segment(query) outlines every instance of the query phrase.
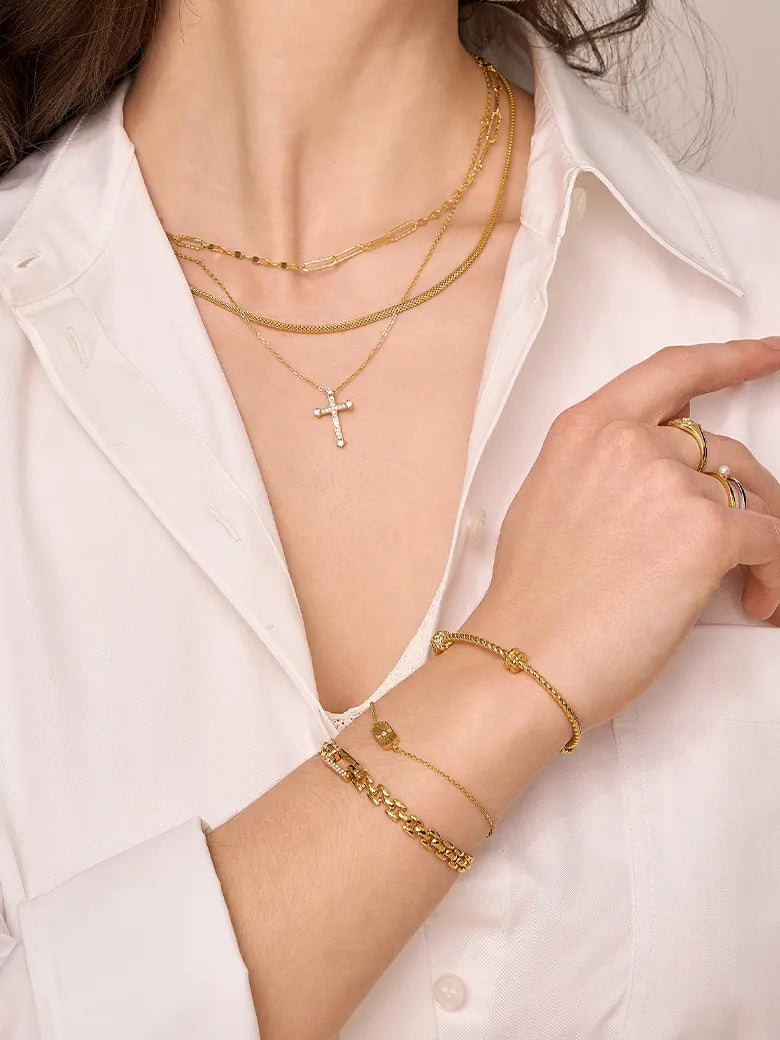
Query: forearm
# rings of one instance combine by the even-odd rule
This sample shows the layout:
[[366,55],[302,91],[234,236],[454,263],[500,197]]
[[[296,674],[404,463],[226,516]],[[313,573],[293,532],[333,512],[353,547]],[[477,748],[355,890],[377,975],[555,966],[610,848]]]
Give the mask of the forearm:
[[[337,1030],[446,893],[458,876],[316,758],[310,759],[254,803],[209,835],[209,844],[249,974],[263,1040],[325,1040]],[[452,774],[486,805],[496,820],[572,734],[564,714],[529,677],[508,674],[499,661],[475,649],[461,647],[433,660],[382,698],[379,713],[398,731],[403,745]],[[367,714],[343,730],[337,741],[422,820],[468,852],[476,851],[488,832],[484,817],[459,791],[424,767],[381,749],[372,738]]]

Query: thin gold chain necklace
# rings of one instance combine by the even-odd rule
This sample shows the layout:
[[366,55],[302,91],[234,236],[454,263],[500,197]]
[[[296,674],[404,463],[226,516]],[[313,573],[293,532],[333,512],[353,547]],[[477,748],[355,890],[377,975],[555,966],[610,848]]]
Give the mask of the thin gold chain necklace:
[[443,214],[454,206],[473,183],[491,146],[495,143],[500,126],[501,114],[498,102],[498,83],[491,73],[486,62],[480,57],[471,55],[482,70],[486,83],[486,97],[484,113],[479,134],[468,169],[460,185],[452,195],[426,216],[408,220],[397,225],[382,235],[365,242],[360,242],[331,255],[304,262],[284,261],[275,261],[266,257],[248,254],[241,250],[228,248],[217,243],[209,242],[197,236],[165,232],[175,247],[196,252],[206,250],[235,259],[248,261],[255,265],[287,271],[305,273],[329,269],[381,246],[398,242],[425,226],[441,218]]
[[[253,324],[278,331],[302,334],[333,334],[365,327],[426,303],[441,293],[466,272],[483,251],[492,233],[498,218],[511,155],[515,124],[515,103],[511,88],[501,72],[488,66],[497,76],[509,100],[509,140],[502,181],[486,226],[476,245],[458,266],[433,286],[415,296],[410,295],[401,301],[364,316],[339,322],[320,325],[288,322],[257,313],[242,310],[238,305],[223,300],[196,287],[190,286],[193,294],[215,305],[242,317],[246,316]],[[203,264],[194,257],[177,254],[182,258],[205,268]]]
[[[225,308],[242,318],[253,333],[268,351],[295,376],[326,396],[328,403],[327,407],[314,409],[315,417],[331,415],[337,447],[344,447],[346,443],[341,426],[339,412],[353,408],[353,401],[338,402],[335,396],[363,371],[380,350],[400,314],[407,309],[405,305],[453,218],[457,207],[457,202],[449,212],[401,300],[393,310],[377,342],[369,353],[352,373],[335,387],[328,387],[312,379],[301,372],[279,353],[255,325],[250,313],[241,307],[224,284],[202,261],[174,250],[176,257],[196,264],[219,286],[231,303]],[[507,150],[495,203],[482,238],[486,242],[496,222],[508,179],[514,135],[515,115],[514,99],[511,88],[504,77],[498,73],[509,102],[509,124]],[[197,295],[223,306],[222,301],[199,291]],[[458,266],[465,270],[477,257],[472,257]]]
[[[314,417],[330,415],[332,419],[336,443],[337,447],[344,447],[346,442],[343,434],[339,412],[353,408],[353,403],[351,399],[341,402],[336,401],[336,395],[363,371],[381,348],[395,323],[400,312],[398,309],[390,318],[373,348],[357,368],[344,380],[335,387],[328,387],[312,379],[301,372],[277,351],[259,329],[254,328],[249,316],[234,299],[225,285],[203,262],[176,252],[179,259],[187,259],[198,265],[222,290],[231,302],[231,311],[244,319],[249,329],[260,341],[267,350],[294,375],[318,391],[325,394],[328,402],[327,407],[314,409]],[[446,215],[442,225],[406,291],[405,297],[411,292],[434,253],[457,210],[457,203]]]

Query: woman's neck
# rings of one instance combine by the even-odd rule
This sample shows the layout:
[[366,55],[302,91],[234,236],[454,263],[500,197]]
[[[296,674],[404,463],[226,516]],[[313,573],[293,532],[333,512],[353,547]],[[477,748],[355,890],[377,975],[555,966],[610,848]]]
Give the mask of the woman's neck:
[[167,0],[158,28],[125,102],[125,121],[157,209],[173,230],[222,238],[236,244],[261,240],[270,254],[315,256],[332,251],[334,241],[358,240],[378,224],[389,226],[412,216],[410,201],[422,208],[448,193],[472,150],[485,100],[483,76],[459,43],[457,0],[295,0],[199,0],[194,10],[176,0]]

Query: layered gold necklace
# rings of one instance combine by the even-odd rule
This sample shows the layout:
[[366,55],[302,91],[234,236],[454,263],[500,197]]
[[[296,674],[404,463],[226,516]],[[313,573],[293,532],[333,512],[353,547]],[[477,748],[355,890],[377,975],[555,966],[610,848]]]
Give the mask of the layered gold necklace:
[[[224,300],[190,284],[192,294],[239,316],[268,351],[295,376],[326,396],[327,406],[314,409],[314,417],[331,416],[336,445],[343,448],[346,444],[341,425],[340,412],[354,408],[352,400],[338,401],[336,396],[363,371],[380,350],[400,314],[433,298],[446,289],[470,267],[484,249],[496,224],[508,178],[515,131],[515,104],[511,87],[500,72],[481,59],[475,58],[484,73],[487,91],[485,112],[481,120],[479,136],[465,176],[456,191],[436,209],[427,215],[398,225],[384,234],[365,243],[359,243],[332,255],[311,261],[274,261],[262,256],[229,249],[196,236],[168,234],[178,258],[198,266],[225,294]],[[201,260],[180,250],[195,252],[206,250],[257,265],[301,273],[329,269],[383,245],[399,241],[424,226],[442,217],[442,224],[400,301],[371,314],[328,325],[307,325],[281,321],[253,313],[242,306],[219,277]],[[488,151],[497,139],[502,120],[500,97],[502,91],[507,96],[509,117],[507,148],[498,189],[487,223],[476,245],[457,267],[437,283],[416,296],[411,295],[450,224],[465,193],[477,177]],[[334,333],[358,328],[384,319],[388,319],[375,345],[354,371],[336,386],[326,386],[302,373],[276,350],[257,326],[299,333]]]

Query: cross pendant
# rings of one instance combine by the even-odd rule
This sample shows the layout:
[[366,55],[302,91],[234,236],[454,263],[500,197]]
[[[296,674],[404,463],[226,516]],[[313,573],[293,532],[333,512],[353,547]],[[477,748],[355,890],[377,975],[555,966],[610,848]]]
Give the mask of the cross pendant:
[[340,403],[336,401],[335,394],[332,389],[325,390],[328,400],[328,407],[314,409],[314,413],[315,417],[320,417],[329,414],[332,418],[337,446],[342,448],[345,444],[338,412],[345,410],[353,408],[352,400],[348,400]]

